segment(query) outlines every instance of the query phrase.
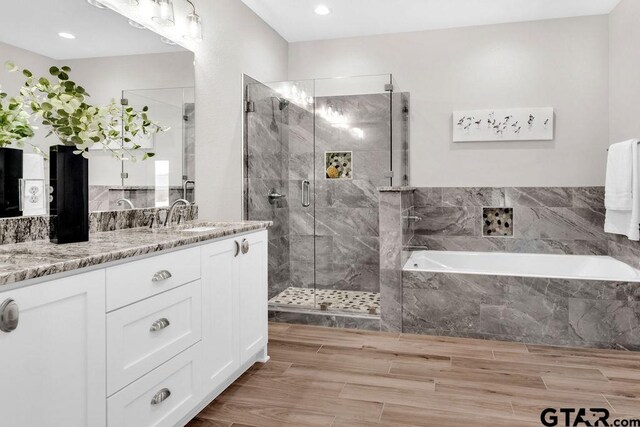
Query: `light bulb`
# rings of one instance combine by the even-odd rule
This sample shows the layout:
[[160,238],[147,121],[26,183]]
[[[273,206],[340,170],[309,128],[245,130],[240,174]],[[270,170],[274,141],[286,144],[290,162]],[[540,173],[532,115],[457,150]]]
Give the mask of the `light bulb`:
[[198,41],[202,41],[202,24],[200,16],[194,12],[187,16],[187,33],[182,37],[188,40]]

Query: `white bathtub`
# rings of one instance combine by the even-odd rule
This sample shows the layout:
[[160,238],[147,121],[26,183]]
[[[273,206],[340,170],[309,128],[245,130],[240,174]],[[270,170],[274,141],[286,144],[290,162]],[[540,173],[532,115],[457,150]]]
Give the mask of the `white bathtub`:
[[640,282],[640,271],[620,261],[608,256],[549,255],[543,254],[495,253],[440,251],[429,251],[425,250],[413,252],[403,268],[406,271],[416,271],[507,276],[589,280],[631,282]]

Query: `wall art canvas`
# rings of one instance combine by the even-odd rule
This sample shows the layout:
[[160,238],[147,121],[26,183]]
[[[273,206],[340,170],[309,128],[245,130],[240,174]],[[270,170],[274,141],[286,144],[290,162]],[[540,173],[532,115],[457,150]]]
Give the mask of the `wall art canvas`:
[[554,139],[554,108],[519,108],[517,109],[504,109],[482,110],[454,111],[453,116],[453,142],[505,141],[546,141]]

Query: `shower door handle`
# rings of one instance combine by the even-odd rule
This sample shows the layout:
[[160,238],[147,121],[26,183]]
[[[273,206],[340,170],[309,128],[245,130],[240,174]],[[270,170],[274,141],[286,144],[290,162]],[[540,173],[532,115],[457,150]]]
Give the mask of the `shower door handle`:
[[304,180],[303,179],[301,188],[302,204],[303,207],[309,207],[311,203],[310,202],[310,183],[308,180]]

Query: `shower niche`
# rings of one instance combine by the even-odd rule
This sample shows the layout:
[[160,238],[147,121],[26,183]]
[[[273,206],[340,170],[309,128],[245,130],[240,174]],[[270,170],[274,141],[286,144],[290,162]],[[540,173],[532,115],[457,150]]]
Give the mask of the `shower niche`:
[[407,185],[409,136],[409,94],[401,91],[391,74],[359,77],[263,83],[244,76],[245,115],[244,140],[243,213],[246,220],[269,220],[275,223],[270,230],[269,253],[269,302],[272,316],[282,316],[293,322],[296,316],[319,314],[362,318],[374,323],[379,317],[380,288],[378,206],[378,187]]

